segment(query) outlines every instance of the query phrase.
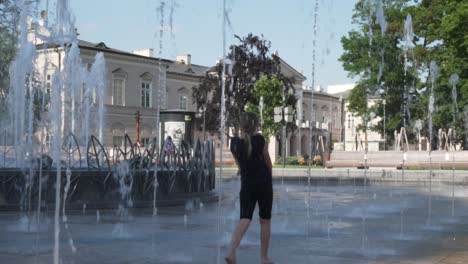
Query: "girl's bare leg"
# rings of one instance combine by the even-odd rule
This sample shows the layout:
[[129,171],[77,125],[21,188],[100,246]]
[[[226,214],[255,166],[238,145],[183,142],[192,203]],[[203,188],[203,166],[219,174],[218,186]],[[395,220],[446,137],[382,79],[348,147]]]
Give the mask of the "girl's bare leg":
[[236,250],[239,245],[241,240],[243,236],[247,230],[250,224],[251,220],[246,218],[242,218],[239,222],[234,231],[232,235],[232,238],[230,248],[225,258],[225,259],[228,264],[235,264],[236,262]]
[[268,257],[268,251],[270,239],[270,227],[271,227],[269,219],[260,219],[261,231],[261,263],[264,264],[269,264],[273,263]]

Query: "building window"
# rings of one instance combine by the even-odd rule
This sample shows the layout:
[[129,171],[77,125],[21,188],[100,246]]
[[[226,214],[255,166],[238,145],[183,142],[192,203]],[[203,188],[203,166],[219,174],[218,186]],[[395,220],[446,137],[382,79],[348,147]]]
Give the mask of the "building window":
[[164,88],[164,90],[160,90],[160,104],[161,109],[167,109],[168,107],[167,99],[168,97],[168,88]]
[[124,106],[125,104],[124,100],[125,90],[125,79],[121,78],[114,78],[113,83],[113,90],[112,103],[113,105],[117,105]]
[[124,137],[122,136],[113,136],[112,141],[113,139],[113,146],[116,147],[122,147],[124,144]]
[[141,83],[141,107],[150,108],[152,104],[151,95],[152,97],[152,86],[151,81],[145,80],[144,79]]
[[50,146],[53,144],[53,139],[52,135],[47,134],[45,140],[45,145]]
[[45,82],[46,88],[46,93],[49,97],[51,94],[51,76],[49,73],[46,77],[46,84]]
[[183,110],[187,109],[187,96],[185,95],[180,95],[179,98],[179,109],[183,109]]
[[328,119],[325,115],[324,113],[322,116],[322,123],[328,123]]

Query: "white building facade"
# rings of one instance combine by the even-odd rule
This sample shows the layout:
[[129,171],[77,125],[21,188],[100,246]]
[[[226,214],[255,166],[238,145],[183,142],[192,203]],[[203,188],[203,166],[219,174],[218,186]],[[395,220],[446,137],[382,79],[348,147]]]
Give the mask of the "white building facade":
[[[191,64],[191,55],[180,56],[179,60],[170,60],[154,58],[150,50],[133,53],[110,48],[103,43],[92,43],[79,40],[80,59],[83,65],[91,66],[97,53],[102,51],[105,62],[105,78],[104,100],[105,110],[103,138],[103,144],[107,146],[123,145],[124,134],[128,134],[135,144],[137,137],[142,146],[156,136],[156,111],[158,103],[158,91],[160,87],[161,99],[160,108],[162,117],[164,112],[177,112],[188,115],[190,120],[193,116],[196,108],[193,102],[191,94],[192,87],[198,84],[200,77],[204,76],[207,67]],[[63,70],[65,52],[63,48],[49,47],[45,44],[39,44],[37,53],[36,68],[39,73],[39,80],[45,84],[46,93],[50,93],[50,87],[53,87],[53,77],[54,72]],[[75,100],[79,102],[83,97],[83,93]],[[139,115],[139,126],[136,121],[137,111]],[[95,129],[90,132],[95,135]],[[76,134],[80,131],[72,131]],[[160,121],[164,122],[163,116]]]

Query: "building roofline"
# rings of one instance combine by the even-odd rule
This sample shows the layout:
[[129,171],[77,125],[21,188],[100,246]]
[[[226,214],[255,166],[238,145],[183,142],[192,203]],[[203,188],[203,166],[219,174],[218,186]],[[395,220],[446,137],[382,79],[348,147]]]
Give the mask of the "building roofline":
[[303,80],[305,80],[308,78],[303,75],[303,74],[298,71],[284,60],[278,55],[273,55],[279,58],[280,62],[281,63],[285,65],[295,73],[303,78]]
[[335,96],[337,95],[322,92],[318,91],[307,90],[303,90],[303,93],[309,93],[309,94],[313,92],[314,95],[321,95],[321,96],[333,98],[338,99],[341,97],[339,96]]
[[86,46],[80,45],[78,46],[82,49],[91,50],[99,52],[104,52],[121,55],[133,57],[137,58],[153,60],[154,61],[159,62],[159,61],[171,63],[174,62],[174,61],[167,59],[152,57],[145,56],[132,53],[123,51],[120,51],[112,49],[104,49]]
[[[116,49],[107,47],[103,42],[97,44],[82,40],[79,40],[78,45],[80,49],[89,50],[99,52],[105,52],[115,54],[132,57],[136,58],[147,59],[157,62],[162,61],[160,62],[173,63],[180,63],[176,61],[168,59],[139,55],[134,53]],[[47,43],[36,44],[36,49],[39,50],[52,49],[61,47],[60,45]],[[184,64],[187,66],[191,66],[203,68],[209,68],[206,66],[195,64],[189,64],[191,65]]]

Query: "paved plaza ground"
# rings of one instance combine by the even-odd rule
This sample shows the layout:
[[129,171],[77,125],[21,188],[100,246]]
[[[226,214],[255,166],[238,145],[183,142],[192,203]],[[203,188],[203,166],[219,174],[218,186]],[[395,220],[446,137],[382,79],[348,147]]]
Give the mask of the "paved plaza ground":
[[[365,186],[362,181],[342,182],[315,179],[308,188],[306,178],[291,180],[276,179],[274,187],[275,192],[272,225],[271,258],[278,263],[468,263],[468,188],[463,185],[454,186],[435,182],[430,184],[412,183],[372,182]],[[68,222],[61,224],[60,255],[61,263],[216,263],[219,243],[223,255],[229,243],[230,234],[238,220],[239,212],[238,194],[239,180],[228,180],[217,184],[217,190],[223,198],[220,209],[217,202],[204,204],[197,200],[189,201],[184,206],[160,208],[154,218],[150,209],[129,209],[129,219],[122,220],[115,210],[86,209],[68,212]],[[29,221],[34,214],[14,212],[0,212],[0,263],[52,263],[54,243],[53,236],[53,210],[42,215],[39,225]],[[257,213],[252,224],[238,251],[238,263],[259,263],[259,227]]]

